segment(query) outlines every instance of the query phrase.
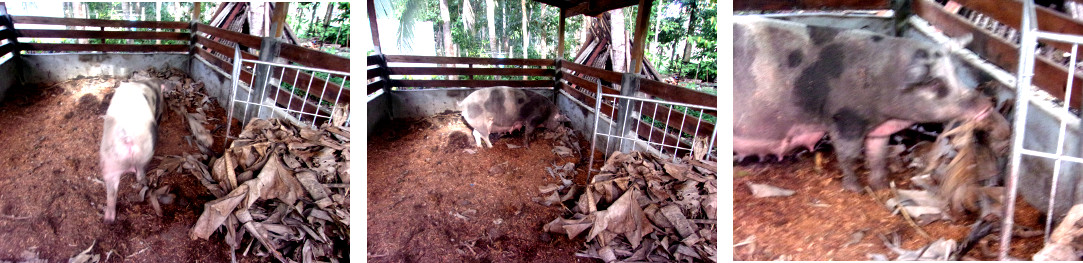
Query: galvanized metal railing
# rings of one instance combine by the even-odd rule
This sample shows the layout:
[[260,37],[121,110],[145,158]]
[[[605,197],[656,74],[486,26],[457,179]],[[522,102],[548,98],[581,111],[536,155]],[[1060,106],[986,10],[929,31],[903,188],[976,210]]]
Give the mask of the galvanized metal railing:
[[[691,153],[696,139],[708,137],[706,157],[711,158],[716,157],[715,144],[718,126],[713,129],[710,134],[700,134],[699,125],[703,120],[706,111],[718,109],[698,105],[603,93],[601,84],[595,81],[597,86],[596,93],[598,97],[595,101],[595,117],[591,141],[591,150],[595,149],[598,136],[606,137],[606,145],[604,149],[604,157],[608,158],[610,145],[616,144],[616,150],[631,149],[637,144],[660,157],[671,155],[673,160],[679,159],[678,152],[683,150]],[[665,120],[676,118],[681,118],[681,125],[675,130],[667,126],[663,130],[661,136],[675,135],[677,139],[672,145],[666,143],[664,138],[660,140],[662,143],[652,141],[653,132],[648,132],[648,137],[644,141],[639,135],[640,124],[633,129],[619,123],[637,123],[641,116],[647,116],[643,106],[648,103],[653,103],[650,118],[654,120],[659,120],[659,107],[664,108],[665,114]],[[612,126],[603,133],[599,133],[599,127],[602,117],[601,103],[607,98],[618,101],[609,116],[614,116]],[[691,131],[692,141],[687,142],[688,147],[681,147],[682,134],[686,134],[684,128],[684,118],[688,111],[700,113],[696,118],[696,127]],[[587,167],[593,167],[594,156],[592,153]],[[686,107],[686,111],[673,110],[673,106]],[[623,117],[616,112],[621,108],[625,108]],[[622,119],[626,120],[630,118],[636,121],[621,122],[616,120]],[[590,172],[588,168],[588,177]]]
[[1067,121],[1058,117],[1059,129],[1055,150],[1050,152],[1026,149],[1023,144],[1026,132],[1027,116],[1029,104],[1034,97],[1031,85],[1035,70],[1035,53],[1038,39],[1072,44],[1072,50],[1068,68],[1068,77],[1065,94],[1065,102],[1059,107],[1065,116],[1074,116],[1069,110],[1076,66],[1076,61],[1079,44],[1083,44],[1083,36],[1071,35],[1038,31],[1037,26],[1036,15],[1034,3],[1030,0],[1023,0],[1024,4],[1021,26],[1020,57],[1017,71],[1015,111],[1013,125],[1013,137],[1009,177],[1006,183],[1007,194],[1004,203],[1004,212],[1001,230],[999,260],[1009,260],[1010,245],[1014,218],[1015,204],[1017,197],[1023,155],[1054,160],[1051,178],[1049,201],[1046,213],[1047,217],[1045,228],[1045,240],[1048,244],[1055,216],[1054,210],[1062,163],[1067,162],[1083,164],[1083,159],[1065,154],[1065,144],[1067,129]]
[[[264,108],[270,110],[272,115],[277,115],[301,125],[307,125],[315,129],[317,120],[333,121],[340,106],[332,101],[327,105],[318,102],[314,103],[308,97],[324,98],[328,90],[329,84],[334,77],[341,77],[343,84],[348,83],[351,73],[300,66],[245,59],[241,57],[240,49],[235,49],[232,73],[232,82],[228,118],[233,119],[235,105],[243,104],[244,110],[240,119],[244,124],[252,117],[268,116],[263,113]],[[299,98],[300,103],[308,104],[294,107],[293,103],[295,99],[288,99],[286,105],[278,105],[279,97],[283,92],[277,92],[281,87],[273,83],[281,83],[279,78],[287,76],[286,68],[295,70],[294,78],[292,83],[297,83],[298,78],[305,72],[310,76],[308,84],[303,91],[287,91],[288,96]],[[248,82],[252,86],[246,86],[241,80],[241,71],[244,63],[254,63],[255,67]],[[314,73],[322,73],[327,74],[323,87],[318,94],[311,94],[312,83],[318,74]],[[244,86],[249,89],[244,100],[237,100],[238,89]],[[266,94],[275,94],[265,98],[253,98],[253,91],[272,91],[276,92],[262,92]],[[348,87],[341,84],[334,96],[334,102],[338,100]],[[345,126],[350,126],[350,115],[347,111],[344,115],[345,119]],[[227,129],[229,135],[232,122],[228,122]],[[262,81],[256,78],[267,78]]]

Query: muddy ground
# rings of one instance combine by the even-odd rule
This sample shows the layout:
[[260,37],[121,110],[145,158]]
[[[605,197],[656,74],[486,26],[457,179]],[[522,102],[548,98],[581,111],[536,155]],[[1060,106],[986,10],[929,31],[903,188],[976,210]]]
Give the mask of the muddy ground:
[[[840,182],[841,176],[833,153],[827,152],[822,171],[817,171],[812,154],[805,154],[800,160],[789,157],[781,162],[759,163],[745,163],[734,166],[734,244],[751,240],[751,244],[734,247],[734,260],[741,260],[870,260],[868,253],[884,254],[893,259],[898,256],[888,249],[877,235],[889,236],[893,231],[901,234],[904,249],[916,250],[939,238],[962,240],[968,233],[975,218],[960,219],[955,222],[937,221],[922,227],[933,239],[924,238],[900,216],[892,215],[886,207],[869,195],[850,192],[843,189]],[[1039,231],[1043,224],[1039,211],[1028,205],[1020,198],[1016,206],[1015,224]],[[1010,256],[1029,260],[1043,245],[1042,235],[1026,238],[1014,237]],[[797,191],[790,197],[754,198],[746,183],[767,184]],[[983,254],[981,246],[966,254],[973,259],[994,260],[999,244],[999,232],[982,240],[988,252]],[[907,170],[891,176],[900,189],[910,189]],[[890,189],[875,192],[881,200],[889,199]]]
[[[368,262],[595,262],[589,259],[575,256],[575,252],[583,249],[582,240],[570,240],[565,236],[547,233],[542,230],[543,225],[562,215],[565,210],[558,205],[545,206],[536,201],[542,198],[539,187],[560,182],[546,172],[545,167],[574,162],[578,172],[573,181],[581,185],[587,182],[587,158],[559,157],[551,151],[555,141],[543,139],[540,132],[528,147],[511,149],[506,144],[522,145],[522,137],[519,133],[492,140],[495,148],[479,149],[476,154],[463,153],[463,149],[474,149],[474,142],[469,130],[457,115],[414,121],[398,120],[380,124],[369,138],[367,175],[368,203]],[[584,149],[589,147],[589,141],[579,140]]]
[[[102,216],[105,199],[105,191],[101,181],[98,151],[102,134],[103,115],[107,109],[116,80],[92,78],[69,81],[47,86],[17,86],[10,89],[0,105],[0,172],[0,231],[5,241],[0,243],[0,260],[22,259],[25,252],[38,252],[38,257],[54,262],[63,262],[94,245],[92,253],[100,255],[109,262],[230,262],[229,248],[217,234],[209,240],[190,240],[187,233],[203,209],[203,204],[214,198],[192,175],[171,173],[161,176],[161,184],[170,184],[177,197],[174,203],[163,206],[163,216],[157,216],[148,202],[134,202],[139,189],[132,189],[136,177],[130,173],[123,177],[119,191],[116,223],[103,224]],[[199,153],[198,149],[184,140],[190,133],[181,116],[172,110],[162,113],[155,159],[148,165],[148,171],[157,167],[163,156]],[[225,133],[224,125],[217,129],[227,114],[222,108],[216,107],[208,112],[215,141],[212,150],[219,153],[223,151],[222,139]],[[239,257],[242,262],[263,261],[256,256]]]

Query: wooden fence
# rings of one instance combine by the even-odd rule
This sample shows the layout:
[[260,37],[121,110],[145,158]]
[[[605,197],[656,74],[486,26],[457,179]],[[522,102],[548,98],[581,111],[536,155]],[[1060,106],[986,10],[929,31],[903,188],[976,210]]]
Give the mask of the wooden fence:
[[[625,74],[591,67],[563,60],[559,64],[554,60],[532,59],[506,59],[388,55],[382,56],[374,55],[367,58],[369,84],[368,94],[384,88],[396,88],[417,87],[422,88],[445,87],[467,87],[478,88],[502,86],[515,87],[545,87],[563,90],[577,100],[593,108],[597,97],[594,79],[602,83],[604,94],[622,94],[613,84],[620,84]],[[639,77],[639,85],[632,90],[638,90],[643,95],[663,100],[717,108],[716,96],[644,78]],[[657,116],[671,131],[682,130],[689,134],[696,133],[707,136],[713,133],[715,125],[707,121],[701,121],[695,117],[674,111],[673,117]],[[637,130],[640,136],[654,142],[691,148],[686,140],[679,140],[673,132],[668,132],[638,118],[639,122],[628,127]],[[614,111],[614,102],[604,102],[602,106],[602,114],[611,118]],[[444,79],[406,79],[402,77],[416,75],[445,76]],[[512,76],[510,80],[475,79],[488,76]],[[424,63],[438,65],[425,67],[401,66],[410,63]],[[653,109],[656,105],[652,103],[643,103],[643,109]],[[541,78],[540,80],[520,80],[523,76]],[[717,111],[707,111],[706,115],[717,116]],[[451,80],[449,76],[458,76],[459,80]],[[450,67],[445,65],[461,65],[456,67]],[[649,112],[643,116],[651,117]],[[397,65],[387,66],[390,62]],[[477,65],[490,66],[481,68]]]
[[[201,57],[212,65],[226,72],[232,72],[234,49],[239,46],[243,58],[257,60],[261,59],[255,53],[264,43],[264,38],[225,30],[202,24],[193,24],[181,22],[131,21],[42,17],[32,16],[11,16],[11,22],[4,16],[0,16],[0,25],[10,25],[0,30],[0,39],[11,39],[9,43],[0,46],[0,56],[8,52],[32,51],[55,52],[88,51],[113,52],[182,52]],[[317,106],[321,101],[338,104],[349,104],[349,87],[342,88],[338,83],[290,68],[283,68],[269,74],[282,82],[272,84],[275,88],[267,93],[267,98],[274,98],[279,105],[290,105],[291,110],[310,112],[321,111],[327,114],[326,109]],[[344,72],[349,72],[349,58],[341,57],[291,44],[278,42],[277,56],[269,59],[276,62]],[[56,38],[97,40],[94,44],[29,43],[17,41],[16,38]],[[17,29],[20,24],[39,24],[97,28],[100,30],[57,30]],[[148,41],[143,44],[105,44],[105,39],[180,40],[185,44],[154,44]],[[242,69],[240,81],[251,86],[253,78],[251,62]],[[287,85],[300,90],[306,90],[311,94],[323,94],[305,97],[299,96],[282,87]],[[143,31],[106,31],[107,28],[177,31],[173,32]],[[343,93],[336,97],[339,90]]]

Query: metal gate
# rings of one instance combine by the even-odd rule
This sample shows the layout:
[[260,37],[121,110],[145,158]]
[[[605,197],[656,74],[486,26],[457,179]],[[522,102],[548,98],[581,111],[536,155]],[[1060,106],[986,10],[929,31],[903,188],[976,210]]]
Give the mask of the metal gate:
[[[1004,204],[1004,217],[1002,222],[999,255],[1000,260],[1009,260],[1008,255],[1014,221],[1015,202],[1017,198],[1023,155],[1053,161],[1053,166],[1050,185],[1045,230],[1045,240],[1048,244],[1055,216],[1054,209],[1056,203],[1058,186],[1061,182],[1062,163],[1066,162],[1083,165],[1083,159],[1066,154],[1065,144],[1068,122],[1063,118],[1057,118],[1059,122],[1059,131],[1057,135],[1057,142],[1053,151],[1026,149],[1023,144],[1026,133],[1028,106],[1034,98],[1031,84],[1035,69],[1035,52],[1038,40],[1067,43],[1072,45],[1071,56],[1069,60],[1068,73],[1064,103],[1057,110],[1064,116],[1078,117],[1069,111],[1079,43],[1083,43],[1083,37],[1079,36],[1038,31],[1037,26],[1035,7],[1031,0],[1024,0],[1021,27],[1020,56],[1016,79],[1016,98],[1013,125],[1013,136],[1009,177],[1006,183],[1007,195]],[[1032,167],[1028,173],[1036,173]]]
[[[627,152],[638,147],[661,157],[670,156],[674,160],[679,159],[678,152],[692,152],[695,141],[701,138],[707,138],[708,134],[699,134],[699,125],[703,120],[706,111],[718,109],[696,105],[603,93],[601,84],[596,82],[597,86],[594,112],[595,114],[593,130],[591,138],[591,150],[596,149],[596,143],[599,136],[606,138],[606,145],[603,152],[605,158],[609,156],[611,145],[616,150]],[[658,143],[651,140],[655,132],[648,132],[647,140],[642,140],[639,134],[640,125],[635,125],[634,130],[628,127],[632,125],[625,122],[637,122],[648,115],[651,120],[659,120],[658,116],[664,116],[666,120],[679,117],[682,121],[679,128],[673,129],[664,124],[661,136],[670,136],[676,137],[672,144],[668,143],[665,137]],[[615,116],[612,121],[606,119],[608,129],[604,131],[598,128],[602,118],[602,111],[601,106],[604,101],[615,101],[609,116]],[[715,143],[718,125],[709,133],[709,138],[705,144],[707,152],[707,158],[716,158]],[[683,128],[685,116],[691,112],[698,112],[695,129],[689,133],[685,133]],[[593,167],[594,156],[592,153],[587,167]],[[645,104],[654,106],[649,110],[643,110]],[[687,108],[687,110],[675,110],[674,106]],[[691,135],[690,139],[685,138],[684,134]],[[682,142],[689,146],[681,146]]]
[[[284,118],[298,124],[315,128],[317,123],[342,121],[347,128],[350,124],[350,113],[335,102],[347,91],[350,73],[307,67],[275,63],[257,60],[242,59],[240,49],[235,49],[232,73],[232,82],[228,118],[232,120],[235,108],[244,108],[239,117],[243,125],[251,118]],[[252,86],[247,86],[241,80],[242,67],[249,63],[254,64],[249,82]],[[285,81],[292,75],[293,83],[298,84],[298,80],[303,74],[307,74],[309,80],[304,89],[287,85]],[[318,93],[312,93],[313,81],[318,78],[322,79],[323,85]],[[336,76],[342,79],[338,89],[329,91],[328,86]],[[238,91],[246,91],[244,100],[238,100]],[[230,132],[231,120],[227,126],[227,136]],[[329,102],[322,98],[335,98]],[[248,90],[239,90],[242,86]],[[252,93],[261,93],[254,97]],[[335,118],[345,118],[345,120],[339,120]],[[335,92],[332,97],[329,92]],[[282,100],[286,101],[283,105]]]

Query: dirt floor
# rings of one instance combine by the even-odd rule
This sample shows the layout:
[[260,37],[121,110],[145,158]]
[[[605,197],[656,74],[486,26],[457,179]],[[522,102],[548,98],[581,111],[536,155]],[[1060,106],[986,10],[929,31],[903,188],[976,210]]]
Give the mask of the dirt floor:
[[[181,174],[162,175],[161,184],[170,184],[177,199],[171,204],[163,206],[163,216],[157,216],[148,202],[135,202],[139,189],[133,189],[135,175],[123,175],[118,197],[117,220],[114,224],[103,224],[102,213],[106,197],[100,174],[98,149],[102,133],[103,120],[116,80],[92,78],[69,81],[45,87],[17,86],[10,89],[0,108],[0,167],[4,167],[0,173],[0,231],[5,241],[0,244],[0,260],[19,260],[27,251],[38,252],[38,257],[54,262],[63,262],[94,245],[92,253],[100,255],[109,262],[129,261],[144,262],[230,262],[229,247],[216,235],[209,240],[189,240],[188,232],[203,209],[203,204],[214,198],[194,177]],[[160,157],[200,152],[183,138],[190,134],[180,114],[168,110],[162,114],[155,158],[148,166],[148,172],[159,165]],[[214,135],[213,152],[222,152],[225,129],[223,124],[220,129],[211,128]],[[227,113],[217,106],[209,114],[212,123],[221,123]],[[261,261],[258,257],[237,255],[242,262]]]
[[[867,254],[883,254],[893,259],[898,256],[886,247],[878,235],[890,236],[894,232],[901,234],[904,249],[913,250],[923,247],[937,238],[953,239],[958,242],[968,234],[975,218],[961,219],[957,222],[937,221],[921,227],[934,239],[925,239],[900,216],[893,216],[886,207],[869,195],[850,192],[843,189],[840,181],[841,175],[832,153],[824,153],[826,161],[820,173],[811,154],[806,154],[797,161],[792,156],[780,162],[760,163],[746,163],[734,166],[734,244],[752,240],[750,244],[734,248],[734,260],[870,260]],[[1011,256],[1027,260],[1043,246],[1042,235],[1027,238],[1013,237]],[[1040,213],[1020,199],[1017,205],[1016,224],[1034,229],[1043,229]],[[746,183],[758,183],[794,190],[797,194],[787,197],[754,198]],[[983,240],[990,255],[984,255],[980,246],[966,255],[976,259],[994,260],[999,244],[999,231]],[[904,171],[889,177],[898,184],[899,189],[911,189]],[[875,192],[883,201],[890,197],[890,189]]]
[[[394,121],[380,124],[368,140],[368,262],[594,262],[590,259],[574,256],[575,252],[583,249],[582,240],[570,240],[565,236],[547,233],[542,230],[543,225],[562,215],[563,208],[558,205],[545,206],[536,201],[543,199],[538,187],[560,182],[548,174],[544,168],[571,162],[576,163],[578,173],[573,182],[581,185],[586,183],[587,158],[559,157],[551,151],[554,142],[543,138],[540,132],[528,147],[509,149],[507,144],[522,145],[522,136],[518,133],[493,140],[494,148],[478,149],[476,154],[463,153],[463,149],[475,149],[471,132],[455,114],[454,117],[433,118],[419,121]],[[587,149],[590,142],[580,139],[580,145]]]

